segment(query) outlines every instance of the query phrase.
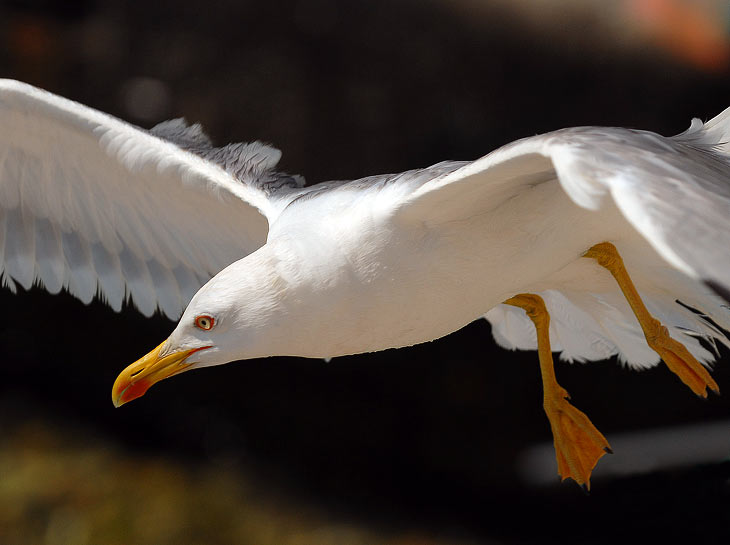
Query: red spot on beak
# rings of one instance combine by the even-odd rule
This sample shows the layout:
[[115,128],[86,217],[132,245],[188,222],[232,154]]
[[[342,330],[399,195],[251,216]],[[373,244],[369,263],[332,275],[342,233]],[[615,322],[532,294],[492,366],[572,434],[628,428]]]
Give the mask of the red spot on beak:
[[120,388],[121,391],[118,398],[119,404],[123,404],[143,396],[147,390],[154,384],[150,381],[144,380],[130,383],[125,387]]

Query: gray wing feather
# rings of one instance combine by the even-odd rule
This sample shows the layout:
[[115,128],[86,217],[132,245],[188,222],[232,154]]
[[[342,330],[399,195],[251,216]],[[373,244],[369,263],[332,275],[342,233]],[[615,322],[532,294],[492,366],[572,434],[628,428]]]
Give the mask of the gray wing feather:
[[325,195],[332,196],[337,192],[343,193],[349,191],[357,192],[361,194],[373,191],[389,191],[395,205],[425,184],[436,181],[470,163],[466,161],[444,161],[424,168],[411,170],[399,173],[374,175],[353,180],[339,180],[322,182],[315,185],[300,189],[296,197],[290,201],[289,205],[300,204],[310,199]]
[[151,134],[175,144],[181,148],[217,165],[237,180],[262,191],[268,196],[283,188],[296,189],[304,186],[306,180],[301,176],[274,171],[282,155],[280,150],[266,144],[256,141],[249,143],[234,143],[219,147],[214,146],[199,124],[188,125],[184,117],[163,122],[150,129]]

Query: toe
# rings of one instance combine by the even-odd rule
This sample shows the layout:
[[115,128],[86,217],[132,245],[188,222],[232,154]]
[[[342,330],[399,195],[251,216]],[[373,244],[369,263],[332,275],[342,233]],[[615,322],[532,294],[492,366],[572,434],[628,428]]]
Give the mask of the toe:
[[610,446],[601,433],[595,428],[586,415],[562,399],[555,403],[545,407],[553,429],[558,471],[563,480],[570,477],[580,485],[590,488],[590,479],[592,472],[600,458],[610,451]]
[[707,369],[698,361],[694,357],[685,346],[672,339],[670,345],[658,352],[668,367],[673,372],[696,394],[702,397],[707,397],[707,388],[719,394],[719,388]]

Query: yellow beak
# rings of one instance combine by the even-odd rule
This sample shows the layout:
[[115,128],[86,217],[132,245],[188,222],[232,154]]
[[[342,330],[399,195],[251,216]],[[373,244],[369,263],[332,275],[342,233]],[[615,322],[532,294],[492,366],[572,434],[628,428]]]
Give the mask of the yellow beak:
[[175,352],[160,357],[160,353],[166,343],[166,340],[150,352],[123,370],[114,383],[112,391],[112,399],[114,406],[118,407],[143,395],[154,384],[164,379],[180,373],[185,370],[191,365],[185,361],[192,353],[211,347],[209,346]]

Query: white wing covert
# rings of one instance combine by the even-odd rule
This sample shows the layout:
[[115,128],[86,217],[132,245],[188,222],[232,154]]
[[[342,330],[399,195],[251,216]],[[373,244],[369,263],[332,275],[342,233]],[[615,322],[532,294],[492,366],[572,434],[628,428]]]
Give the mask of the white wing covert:
[[[730,108],[704,125],[696,118],[688,131],[669,139],[650,132],[616,128],[586,127],[565,129],[513,142],[443,177],[423,184],[405,198],[396,214],[403,220],[423,222],[434,226],[494,210],[537,185],[552,184],[583,209],[600,210],[609,195],[626,220],[668,263],[662,273],[663,289],[652,291],[653,278],[640,279],[649,289],[642,294],[648,307],[699,360],[709,363],[714,355],[701,346],[697,338],[729,344],[724,334],[705,318],[676,303],[676,299],[702,312],[723,328],[730,328],[730,314],[726,303],[716,293],[730,299]],[[541,293],[551,314],[551,337],[554,349],[562,351],[564,360],[601,360],[614,354],[635,367],[648,367],[658,362],[658,356],[646,344],[636,321],[615,284],[610,292],[592,294],[583,289],[544,289]],[[506,348],[536,349],[534,329],[520,309],[500,304],[484,316],[491,322],[496,340]],[[536,200],[525,214],[552,213]]]
[[196,290],[216,272],[265,244],[268,229],[281,207],[269,194],[278,188],[300,186],[300,179],[273,172],[281,152],[259,143],[239,144],[214,149],[197,124],[189,127],[181,120],[167,121],[148,132],[82,105],[16,81],[0,79],[0,268],[3,283],[13,289],[16,282],[27,289],[37,281],[54,294],[64,288],[87,304],[97,293],[117,311],[128,297],[143,314],[149,316],[158,308],[171,319],[179,316]]

